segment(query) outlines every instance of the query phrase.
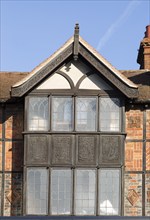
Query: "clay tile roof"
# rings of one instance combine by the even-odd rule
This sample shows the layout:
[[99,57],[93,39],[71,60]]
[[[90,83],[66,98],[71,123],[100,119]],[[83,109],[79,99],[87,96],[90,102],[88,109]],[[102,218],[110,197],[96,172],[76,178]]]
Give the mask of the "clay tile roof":
[[21,80],[26,77],[29,73],[27,72],[0,72],[0,100],[1,102],[6,101],[9,99],[10,99],[10,94],[11,86],[12,86],[17,82]]
[[146,70],[142,69],[143,70],[124,70],[120,71],[122,74],[133,82],[138,85],[139,94],[138,101],[141,102],[150,102],[150,70]]

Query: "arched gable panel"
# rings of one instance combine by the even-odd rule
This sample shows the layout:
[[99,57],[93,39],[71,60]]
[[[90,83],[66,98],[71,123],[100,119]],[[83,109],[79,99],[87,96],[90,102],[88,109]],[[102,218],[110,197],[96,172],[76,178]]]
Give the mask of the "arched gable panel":
[[83,80],[80,85],[79,88],[80,89],[89,89],[93,90],[91,89],[98,90],[112,90],[112,89],[101,77],[96,74],[93,74],[89,76],[84,79]]
[[69,83],[67,79],[63,76],[57,73],[55,73],[51,76],[44,82],[39,86],[36,88],[37,90],[46,89],[69,89],[71,88]]
[[60,70],[66,74],[68,76],[69,76],[72,81],[73,81],[75,87],[77,83],[83,75],[91,71],[90,67],[83,63],[83,62],[79,60],[77,61],[72,61],[63,66]]

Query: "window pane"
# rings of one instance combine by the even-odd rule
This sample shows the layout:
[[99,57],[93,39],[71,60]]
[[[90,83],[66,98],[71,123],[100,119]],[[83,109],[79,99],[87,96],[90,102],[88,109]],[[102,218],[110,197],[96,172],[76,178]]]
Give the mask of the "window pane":
[[103,131],[119,131],[120,119],[120,115],[119,111],[120,107],[120,100],[116,98],[101,98],[100,101],[100,130]]
[[99,209],[100,215],[119,215],[120,194],[120,173],[118,169],[101,169],[103,170],[99,170]]
[[29,98],[28,121],[28,129],[31,130],[48,130],[49,125],[48,127],[49,122],[48,117],[49,114],[48,113],[49,110],[48,105],[48,98],[46,97],[31,97]]
[[96,129],[96,98],[92,98],[88,97],[86,98],[77,98],[76,116],[76,130],[79,131],[95,131]]
[[62,214],[71,214],[72,200],[72,185],[71,174],[71,170],[58,170],[53,169],[51,175],[51,212],[53,215]]
[[48,210],[47,211],[48,185],[48,173],[47,169],[43,168],[28,168],[27,173],[27,214],[39,214],[43,215],[47,214]]
[[73,130],[73,101],[71,97],[53,97],[52,100],[52,130],[55,131],[69,131]]
[[94,215],[95,213],[95,187],[96,189],[95,183],[96,183],[95,179],[96,177],[95,170],[76,170],[76,174],[75,189],[75,214],[78,215]]

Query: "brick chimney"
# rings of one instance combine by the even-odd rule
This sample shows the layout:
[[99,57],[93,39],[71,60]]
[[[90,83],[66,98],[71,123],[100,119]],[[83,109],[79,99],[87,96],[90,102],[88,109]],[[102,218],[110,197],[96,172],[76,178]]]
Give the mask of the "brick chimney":
[[145,35],[144,37],[140,44],[138,55],[137,59],[137,63],[141,64],[140,65],[140,69],[150,69],[150,25],[149,25],[147,26],[146,27]]

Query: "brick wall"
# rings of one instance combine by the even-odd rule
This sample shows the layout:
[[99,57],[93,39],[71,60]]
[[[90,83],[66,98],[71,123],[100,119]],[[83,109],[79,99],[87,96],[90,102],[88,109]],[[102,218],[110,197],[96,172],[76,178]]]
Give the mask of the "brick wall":
[[[134,107],[130,105],[126,110],[126,130],[127,134],[125,144],[125,166],[123,179],[124,181],[124,215],[129,216],[138,216],[143,215],[150,216],[150,209],[149,211],[150,203],[150,110],[139,106]],[[22,215],[22,211],[23,185],[23,138],[22,134],[23,128],[23,104],[14,105],[12,104],[8,104],[5,106],[0,106],[0,208],[0,215],[10,216],[17,215]]]
[[23,182],[23,138],[22,134],[23,128],[23,104],[7,104],[0,107],[0,192],[1,190],[0,197],[1,212],[0,214],[5,216],[22,215],[22,208],[23,186],[22,188]]
[[139,105],[135,106],[131,105],[126,108],[126,130],[127,134],[125,144],[125,162],[124,183],[125,189],[124,202],[124,215],[129,215],[138,216],[143,215],[150,216],[150,212],[148,208],[150,205],[150,186],[149,182],[150,178],[150,110],[145,108]]

